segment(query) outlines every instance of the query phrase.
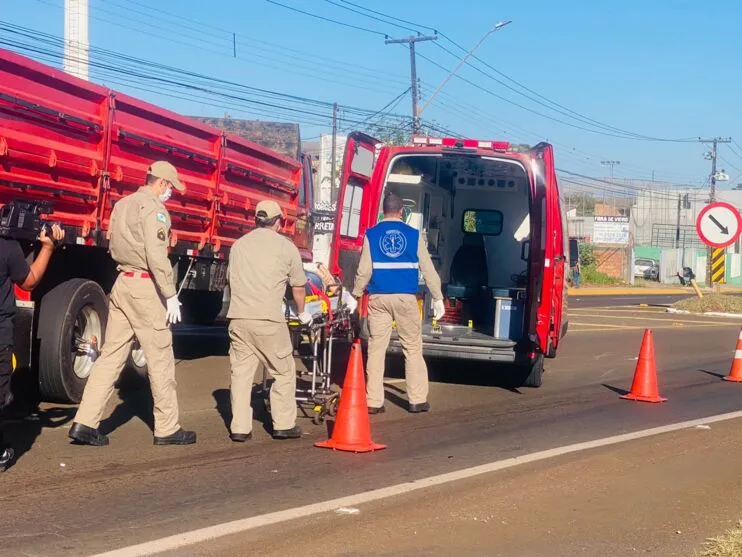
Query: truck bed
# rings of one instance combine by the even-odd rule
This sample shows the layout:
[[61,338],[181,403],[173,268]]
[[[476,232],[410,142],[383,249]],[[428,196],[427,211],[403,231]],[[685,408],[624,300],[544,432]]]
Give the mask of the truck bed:
[[234,241],[254,226],[254,206],[263,198],[273,198],[283,207],[286,217],[283,233],[290,237],[300,233],[305,223],[299,221],[306,213],[299,204],[302,166],[299,161],[238,136],[104,87],[68,75],[58,70],[7,50],[0,49],[0,206],[14,199],[45,200],[53,203],[54,213],[48,217],[76,231],[67,238],[76,244],[105,246],[107,228],[112,208],[118,199],[135,191],[143,184],[147,168],[151,161],[161,159],[170,161],[176,166],[188,191],[176,195],[166,204],[172,216],[174,252],[221,257]]

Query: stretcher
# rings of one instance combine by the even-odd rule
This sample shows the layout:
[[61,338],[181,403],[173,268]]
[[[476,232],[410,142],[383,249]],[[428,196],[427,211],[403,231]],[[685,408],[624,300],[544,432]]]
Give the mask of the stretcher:
[[[332,384],[333,349],[334,343],[339,340],[352,341],[354,334],[351,317],[352,313],[349,307],[349,293],[341,287],[337,286],[330,290],[332,297],[311,280],[307,284],[305,302],[305,310],[314,317],[309,325],[303,325],[299,322],[294,302],[284,302],[284,312],[291,335],[295,355],[302,360],[304,369],[297,369],[297,381],[296,400],[300,409],[317,424],[323,423],[326,417],[333,417],[336,412],[340,395],[340,388]],[[266,406],[270,412],[268,377],[265,372],[262,390]]]

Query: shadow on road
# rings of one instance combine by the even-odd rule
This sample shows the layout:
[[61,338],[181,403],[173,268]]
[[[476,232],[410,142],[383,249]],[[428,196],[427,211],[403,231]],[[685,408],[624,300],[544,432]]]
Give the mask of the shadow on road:
[[55,407],[44,410],[14,410],[10,408],[3,412],[3,429],[6,442],[15,450],[16,460],[20,460],[25,454],[31,450],[44,429],[61,427],[71,422],[76,414],[76,407]]
[[613,386],[606,384],[602,384],[603,387],[621,396],[623,396],[631,392],[625,389]]
[[726,376],[724,374],[701,369],[700,372],[716,378],[722,379]]
[[[253,385],[251,396],[251,404],[253,411],[253,421],[258,421],[262,424],[265,431],[271,434],[272,430],[272,422],[267,409],[263,392],[262,384]],[[216,389],[212,394],[216,404],[216,409],[223,421],[226,430],[229,432],[232,418],[232,411],[230,389]]]
[[154,431],[153,403],[152,396],[148,381],[142,378],[139,384],[139,388],[121,388],[117,391],[120,401],[113,411],[110,416],[102,421],[99,430],[104,434],[108,434],[119,428],[135,418],[137,418],[147,425],[150,430]]

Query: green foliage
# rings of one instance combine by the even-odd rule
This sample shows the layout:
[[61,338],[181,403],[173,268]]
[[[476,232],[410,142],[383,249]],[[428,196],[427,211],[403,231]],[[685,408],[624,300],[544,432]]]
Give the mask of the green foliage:
[[464,214],[464,232],[468,233],[472,233],[476,232],[476,220],[475,215],[476,215],[475,211],[466,211]]
[[595,245],[593,244],[581,242],[578,247],[579,251],[579,259],[581,266],[586,267],[595,267],[597,264],[597,258],[595,254]]
[[[398,146],[411,144],[412,140],[411,126],[411,122],[397,120],[384,119],[368,124],[362,131],[388,145]],[[426,121],[421,124],[421,130],[419,135],[428,136],[442,136],[440,132],[436,131],[437,125],[437,121]]]
[[611,276],[597,270],[595,266],[583,266],[581,268],[581,279],[583,284],[603,286],[616,286],[624,284],[624,281],[619,278]]

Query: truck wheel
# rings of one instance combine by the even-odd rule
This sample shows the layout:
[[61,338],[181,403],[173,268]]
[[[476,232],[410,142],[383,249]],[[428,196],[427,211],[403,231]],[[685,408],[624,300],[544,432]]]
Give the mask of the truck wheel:
[[93,366],[94,358],[86,349],[86,345],[92,345],[99,352],[103,341],[108,311],[107,297],[101,287],[95,282],[83,279],[72,279],[57,286],[44,295],[40,303],[39,322],[37,333],[39,341],[38,368],[40,393],[42,400],[49,402],[68,403],[80,403],[85,384]]
[[180,296],[180,301],[182,302],[183,322],[188,324],[203,325],[212,325],[222,311],[223,297],[223,292],[219,291],[205,291],[183,290]]
[[135,372],[139,376],[145,378],[148,376],[148,370],[146,358],[144,352],[136,339],[135,340],[128,360],[127,367]]
[[542,386],[542,378],[544,367],[544,355],[540,353],[531,364],[521,367],[520,376],[519,378],[520,386],[536,388]]

